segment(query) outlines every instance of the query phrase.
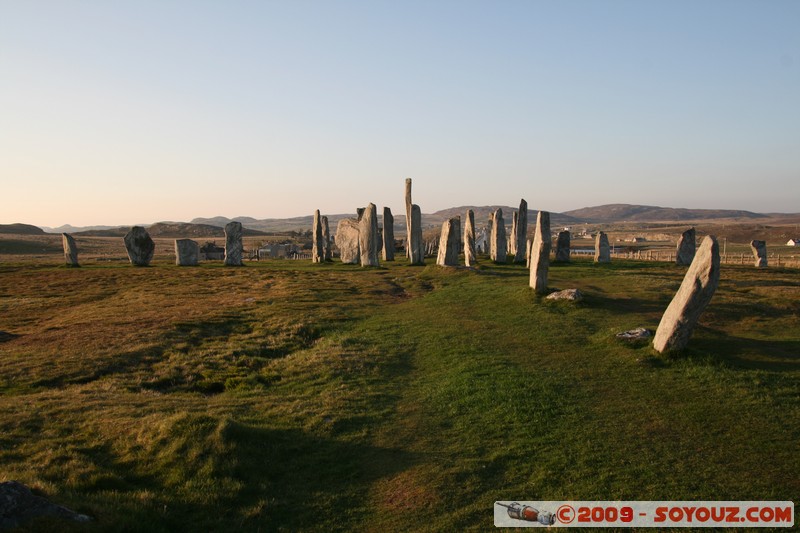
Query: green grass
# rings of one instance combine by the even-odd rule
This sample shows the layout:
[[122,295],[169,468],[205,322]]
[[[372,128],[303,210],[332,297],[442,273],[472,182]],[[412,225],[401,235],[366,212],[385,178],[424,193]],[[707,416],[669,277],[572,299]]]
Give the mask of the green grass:
[[[550,266],[551,288],[579,288],[587,295],[582,303],[550,302],[532,293],[524,267],[482,263],[477,270],[410,267],[401,262],[376,269],[275,260],[231,269],[216,264],[182,269],[163,262],[149,268],[103,265],[71,269],[36,262],[0,264],[0,330],[14,335],[0,337],[0,461],[3,479],[18,479],[58,502],[96,518],[91,525],[72,528],[86,531],[265,530],[426,530],[491,529],[495,500],[692,500],[799,500],[800,486],[800,280],[797,269],[759,269],[725,265],[719,289],[684,354],[662,358],[648,346],[617,342],[614,333],[640,326],[654,329],[686,270],[667,263],[619,261],[604,266],[585,261]],[[54,524],[40,521],[29,529],[47,530]]]

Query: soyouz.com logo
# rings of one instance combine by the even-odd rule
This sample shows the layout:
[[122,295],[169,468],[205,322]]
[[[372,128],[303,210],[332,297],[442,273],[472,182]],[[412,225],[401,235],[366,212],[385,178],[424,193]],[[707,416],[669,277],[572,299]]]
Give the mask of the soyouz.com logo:
[[794,527],[794,504],[790,501],[496,501],[494,507],[494,526],[499,527],[748,527]]

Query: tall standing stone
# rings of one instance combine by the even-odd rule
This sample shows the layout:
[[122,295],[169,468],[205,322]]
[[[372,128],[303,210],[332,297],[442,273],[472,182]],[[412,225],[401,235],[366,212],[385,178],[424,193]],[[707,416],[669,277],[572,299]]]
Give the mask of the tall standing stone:
[[395,244],[394,241],[394,227],[393,229],[394,219],[390,207],[383,207],[383,238],[382,255],[384,261],[394,261]]
[[66,265],[72,267],[79,267],[78,256],[78,249],[75,240],[70,234],[62,233],[62,241]]
[[507,259],[507,248],[506,235],[502,209],[498,208],[494,213],[492,231],[491,243],[492,261],[499,263],[505,263]]
[[225,227],[225,232],[226,240],[224,264],[227,266],[243,266],[243,228],[240,222],[234,221],[229,223]]
[[319,210],[315,210],[313,219],[312,242],[312,263],[322,263],[325,259],[323,229]]
[[696,251],[696,233],[695,228],[692,228],[683,232],[677,243],[676,260],[677,265],[687,266],[691,264],[694,258]]
[[360,258],[361,266],[380,266],[378,255],[379,251],[377,214],[376,207],[373,203],[370,203],[359,220],[359,236]]
[[437,261],[437,265],[444,266],[458,266],[458,261],[461,243],[460,221],[460,217],[455,217],[447,220],[443,223],[441,235],[439,242]]
[[679,289],[663,315],[654,338],[654,349],[661,353],[685,348],[698,321],[700,316],[710,301],[718,285],[720,274],[720,260],[718,244],[714,236],[706,236],[700,246],[687,272]]
[[526,243],[526,268],[530,269],[531,265],[532,246],[533,244],[532,240],[528,239]]
[[466,214],[464,237],[464,245],[465,265],[469,267],[475,264],[477,256],[475,242],[474,212],[470,209]]
[[360,260],[359,235],[359,223],[357,219],[353,218],[346,218],[339,221],[335,238],[335,242],[339,250],[341,262],[345,264],[358,264]]
[[550,221],[549,212],[539,211],[537,217],[537,223],[533,242],[531,247],[530,272],[530,285],[537,294],[545,294],[547,290],[549,263],[549,257],[551,249]]
[[755,261],[754,265],[758,268],[768,267],[766,242],[762,240],[753,240],[750,244],[754,257]]
[[611,262],[610,248],[608,236],[602,231],[597,234],[595,244],[594,262]]
[[562,231],[558,233],[556,247],[556,251],[554,261],[559,262],[570,262],[570,254],[571,236],[569,231]]
[[196,266],[199,262],[200,249],[199,245],[196,241],[189,239],[177,239],[174,241],[175,245],[176,265],[181,266]]
[[410,263],[414,264],[412,257],[412,248],[411,244],[412,240],[412,182],[411,178],[406,178],[405,183],[405,198],[406,220],[406,226],[407,230],[406,235],[406,256]]
[[326,216],[322,216],[321,219],[323,242],[323,255],[325,261],[332,261],[332,254],[329,224],[328,217]]
[[525,199],[521,199],[518,213],[516,226],[512,237],[515,241],[515,248],[514,263],[526,263],[527,224],[527,219],[528,205]]
[[493,258],[494,256],[492,240],[493,231],[494,223],[494,217],[495,215],[493,211],[488,217],[486,230],[485,234],[487,237],[486,254]]
[[131,263],[136,266],[148,266],[153,257],[155,248],[155,243],[144,228],[140,226],[133,226],[129,232],[124,237],[124,241],[128,256]]
[[412,204],[411,213],[411,230],[409,243],[410,255],[409,263],[413,265],[420,265],[424,264],[425,250],[425,245],[422,238],[422,226],[421,211],[419,206],[415,204]]
[[512,226],[510,236],[508,240],[508,254],[515,258],[517,249],[517,239],[516,241],[518,218],[518,212],[512,212]]

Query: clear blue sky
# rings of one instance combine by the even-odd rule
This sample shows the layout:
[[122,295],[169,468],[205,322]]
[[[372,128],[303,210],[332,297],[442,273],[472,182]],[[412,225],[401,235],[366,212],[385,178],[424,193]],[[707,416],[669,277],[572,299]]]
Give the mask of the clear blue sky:
[[517,204],[523,196],[534,209],[559,211],[610,203],[800,212],[800,1],[673,0],[513,1],[228,1],[0,0],[0,223],[25,222],[40,225],[131,224],[219,215],[264,218],[348,212],[372,202],[402,213],[404,178],[414,178],[414,200],[426,212],[459,205]]

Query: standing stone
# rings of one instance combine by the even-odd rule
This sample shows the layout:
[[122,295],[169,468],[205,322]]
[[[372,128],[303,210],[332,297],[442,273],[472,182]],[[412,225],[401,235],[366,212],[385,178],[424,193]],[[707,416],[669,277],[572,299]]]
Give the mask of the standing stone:
[[706,236],[700,246],[675,296],[667,308],[661,320],[656,332],[653,345],[655,350],[661,353],[685,348],[700,316],[710,301],[718,285],[720,274],[720,260],[718,244],[714,236]]
[[528,239],[526,243],[526,268],[530,269],[531,263],[531,252],[533,243],[532,240]]
[[508,254],[515,257],[517,249],[517,243],[516,238],[517,232],[518,216],[518,212],[512,212],[512,226],[510,236],[508,240]]
[[380,266],[378,255],[379,248],[378,237],[378,230],[376,206],[370,202],[359,221],[359,238],[360,258],[361,266]]
[[527,216],[528,206],[526,200],[521,199],[515,229],[512,234],[512,238],[515,242],[514,263],[526,263],[527,222]]
[[412,181],[410,177],[405,180],[405,198],[406,220],[406,226],[407,230],[406,237],[406,256],[410,263],[414,264],[412,257],[412,245],[411,247],[412,238]]
[[384,261],[394,261],[394,254],[395,250],[394,245],[394,233],[393,229],[394,219],[390,207],[383,207],[383,238],[382,255]]
[[597,234],[595,243],[595,247],[594,262],[611,262],[610,247],[607,235],[602,231]]
[[503,216],[502,209],[498,208],[494,213],[492,230],[491,245],[492,260],[497,263],[505,263],[507,259],[507,250],[506,235]]
[[313,219],[312,242],[312,263],[320,263],[324,262],[325,258],[324,246],[323,239],[324,241],[320,210],[315,210]]
[[323,253],[325,261],[332,261],[332,254],[330,234],[328,216],[322,216],[321,219],[322,230],[323,240]]
[[696,233],[695,228],[692,228],[683,232],[677,243],[676,262],[677,265],[686,266],[690,265],[694,258],[696,251]]
[[181,266],[194,266],[198,265],[200,252],[199,244],[195,241],[190,239],[175,239],[175,243],[176,265]]
[[768,266],[767,257],[767,253],[766,242],[761,240],[753,240],[750,244],[754,257],[755,261],[754,266],[758,268],[763,268]]
[[418,205],[412,203],[411,212],[411,230],[409,243],[410,257],[410,264],[415,265],[420,265],[424,264],[425,250],[425,244],[422,238],[421,215],[421,211]]
[[236,221],[228,223],[225,227],[226,243],[224,264],[227,266],[243,266],[243,240],[242,242],[243,231],[242,224]]
[[75,240],[70,234],[62,233],[62,241],[66,265],[72,267],[79,267],[78,258],[78,249]]
[[549,265],[549,257],[551,249],[550,221],[549,212],[539,211],[537,217],[537,223],[533,242],[531,247],[530,274],[529,284],[537,294],[545,294],[547,290],[547,286]]
[[155,248],[155,244],[145,229],[140,226],[133,226],[129,232],[124,237],[124,241],[128,256],[131,263],[136,266],[148,266],[153,257]]
[[441,235],[439,242],[437,260],[437,265],[444,266],[458,266],[458,261],[461,243],[460,240],[460,217],[455,217],[447,220],[443,223]]
[[569,231],[562,231],[558,233],[556,247],[556,251],[554,261],[559,262],[570,262],[570,251],[571,237]]
[[351,218],[346,218],[339,221],[335,238],[335,242],[339,250],[342,263],[347,264],[358,264],[360,261],[359,236],[359,223],[357,219]]
[[474,213],[471,209],[466,212],[466,215],[464,237],[464,245],[465,265],[469,267],[475,264],[477,256],[475,242]]
[[487,223],[486,232],[487,239],[486,252],[492,259],[494,256],[492,239],[494,223],[494,214],[493,212],[489,214]]

